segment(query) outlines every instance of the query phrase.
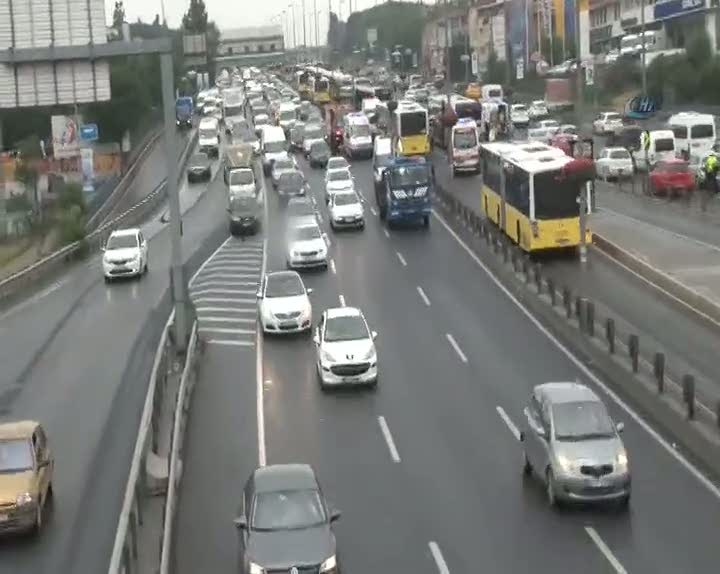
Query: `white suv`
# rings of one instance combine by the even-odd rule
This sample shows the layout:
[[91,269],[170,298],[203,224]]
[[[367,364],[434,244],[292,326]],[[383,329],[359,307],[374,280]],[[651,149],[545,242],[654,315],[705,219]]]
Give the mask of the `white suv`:
[[138,228],[131,229],[117,230],[111,233],[104,248],[102,263],[106,283],[117,277],[130,276],[139,277],[148,270],[148,248],[147,241]]
[[314,336],[314,341],[317,348],[317,366],[318,378],[322,389],[337,385],[368,385],[376,387],[378,379],[377,354],[374,341],[378,334],[370,330],[360,309],[349,307],[327,309],[322,315]]

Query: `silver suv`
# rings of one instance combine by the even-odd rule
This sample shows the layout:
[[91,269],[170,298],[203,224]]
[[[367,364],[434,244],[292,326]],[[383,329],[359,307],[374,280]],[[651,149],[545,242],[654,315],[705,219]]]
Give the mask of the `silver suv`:
[[570,382],[557,382],[538,385],[533,390],[529,405],[524,410],[527,426],[521,436],[524,448],[524,472],[528,475],[533,473],[545,482],[548,502],[552,507],[561,502],[616,502],[623,508],[628,507],[631,491],[631,479],[627,454],[619,434],[623,429],[623,423],[615,424],[610,418],[604,404],[592,390],[582,384]]

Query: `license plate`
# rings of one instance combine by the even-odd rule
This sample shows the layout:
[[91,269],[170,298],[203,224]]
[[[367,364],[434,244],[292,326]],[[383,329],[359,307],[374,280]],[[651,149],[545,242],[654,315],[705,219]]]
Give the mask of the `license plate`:
[[346,376],[345,379],[346,382],[358,382],[360,379],[360,377],[356,375],[354,376]]
[[296,323],[293,321],[286,321],[281,323],[281,327],[284,328],[292,328],[296,327]]

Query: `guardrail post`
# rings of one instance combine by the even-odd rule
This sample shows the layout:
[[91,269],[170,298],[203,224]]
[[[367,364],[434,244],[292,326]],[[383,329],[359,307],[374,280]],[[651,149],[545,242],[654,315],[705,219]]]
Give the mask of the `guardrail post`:
[[692,421],[695,417],[695,381],[694,376],[690,374],[685,374],[682,378],[683,399],[686,404],[687,410],[687,418]]
[[628,350],[631,361],[632,369],[634,373],[638,372],[639,346],[639,339],[638,335],[634,334],[630,334],[628,340]]
[[578,297],[576,300],[576,304],[579,323],[579,327],[582,334],[587,332],[587,312],[588,302],[586,298],[582,297]]
[[615,350],[615,323],[613,318],[606,318],[605,330],[608,346],[608,350],[610,354],[614,354]]
[[531,270],[531,266],[530,262],[528,258],[524,258],[523,261],[523,271],[525,278],[525,282],[529,284],[531,282],[532,278]]
[[551,277],[547,279],[547,285],[548,293],[550,298],[551,306],[555,308],[556,302],[556,293],[554,281]]
[[542,280],[541,267],[539,263],[534,266],[534,274],[536,286],[538,294],[542,294]]
[[563,303],[565,307],[567,319],[572,319],[572,293],[568,287],[563,287]]
[[576,296],[575,298],[575,302],[574,309],[575,317],[579,319],[580,315],[580,309],[582,298],[581,296]]
[[502,249],[502,254],[503,262],[507,264],[509,257],[509,249],[510,249],[507,243],[504,243]]
[[657,390],[660,395],[664,392],[665,374],[665,357],[664,353],[656,352],[654,358],[654,374],[657,384]]
[[590,337],[594,337],[595,333],[594,327],[595,321],[595,309],[593,301],[588,300],[586,304],[586,320],[587,332]]
[[720,400],[718,400],[716,404],[716,414],[715,412],[716,419],[716,423],[719,429],[720,427]]

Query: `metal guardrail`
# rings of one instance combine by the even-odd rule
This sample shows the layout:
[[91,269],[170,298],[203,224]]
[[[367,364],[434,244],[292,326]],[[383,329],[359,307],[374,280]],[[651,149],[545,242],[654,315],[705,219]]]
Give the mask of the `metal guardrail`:
[[[104,242],[110,232],[120,225],[129,226],[139,223],[157,208],[160,203],[166,199],[164,180],[145,198],[127,210],[90,233],[82,240],[70,244],[58,250],[30,266],[14,274],[0,282],[0,301],[16,294],[39,279],[55,272],[63,265],[83,256],[88,252],[99,248]],[[195,145],[197,138],[197,131],[188,141],[179,163],[183,167]],[[179,169],[178,180],[184,177],[183,169]]]

